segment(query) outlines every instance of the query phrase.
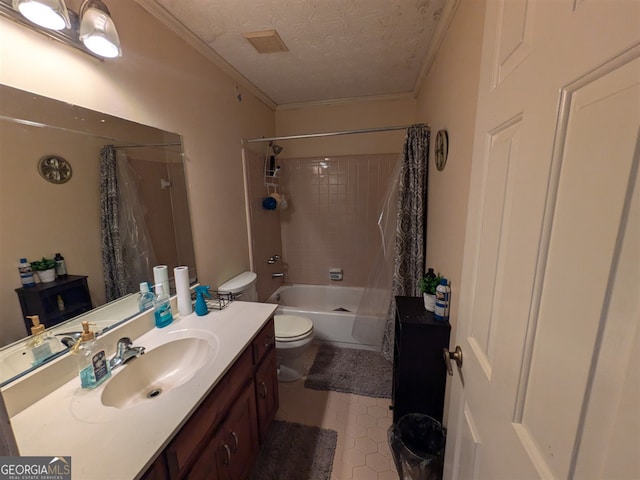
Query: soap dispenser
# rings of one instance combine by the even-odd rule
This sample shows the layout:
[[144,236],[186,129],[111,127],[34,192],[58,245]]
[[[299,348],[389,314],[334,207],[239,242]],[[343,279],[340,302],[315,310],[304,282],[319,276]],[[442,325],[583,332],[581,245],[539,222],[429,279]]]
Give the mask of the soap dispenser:
[[79,340],[73,348],[72,353],[76,356],[80,379],[82,388],[88,389],[92,389],[98,386],[111,376],[111,370],[105,347],[95,339],[95,333],[89,329],[89,323],[83,320],[82,324],[83,332]]
[[30,347],[34,357],[33,367],[34,366],[38,365],[48,358],[53,354],[49,342],[45,335],[45,325],[40,323],[38,315],[26,316],[32,321],[33,325],[31,328],[32,339],[28,342],[28,347]]

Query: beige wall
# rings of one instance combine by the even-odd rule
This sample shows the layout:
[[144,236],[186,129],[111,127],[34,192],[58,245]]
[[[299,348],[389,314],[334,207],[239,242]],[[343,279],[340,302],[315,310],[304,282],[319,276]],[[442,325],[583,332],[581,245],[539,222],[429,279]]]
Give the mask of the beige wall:
[[[428,219],[426,265],[434,267],[450,280],[452,292],[450,319],[453,328],[452,335],[454,339],[462,267],[473,136],[474,128],[484,14],[484,1],[464,1],[460,3],[434,64],[426,78],[417,101],[417,120],[431,125],[431,146],[429,172]],[[433,148],[436,132],[441,129],[446,129],[449,137],[449,153],[446,168],[441,172],[436,170],[433,158]]]
[[[242,103],[236,99],[235,82],[160,23],[132,0],[121,0],[110,3],[109,7],[118,27],[124,53],[123,58],[100,61],[74,49],[50,40],[4,18],[0,18],[0,83],[170,131],[182,134],[185,148],[186,168],[198,271],[200,280],[215,287],[232,276],[249,268],[247,232],[245,217],[240,138],[274,135],[274,112],[242,88]],[[2,228],[10,228],[10,219],[2,217]],[[0,268],[18,272],[13,263]],[[21,319],[7,319],[11,322]]]
[[[409,95],[384,97],[362,101],[341,102],[282,108],[276,109],[276,130],[278,136],[283,136],[310,133],[330,132],[391,126],[401,126],[413,123],[415,116],[415,100]],[[404,139],[405,130],[385,132],[281,141],[277,142],[284,147],[281,158],[299,158],[344,155],[391,153],[401,153]]]

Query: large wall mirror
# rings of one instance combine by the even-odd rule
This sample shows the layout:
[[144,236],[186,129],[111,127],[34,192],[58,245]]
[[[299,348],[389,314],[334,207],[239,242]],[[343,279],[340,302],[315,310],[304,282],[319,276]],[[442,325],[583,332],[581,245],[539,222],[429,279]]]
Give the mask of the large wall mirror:
[[[182,143],[179,135],[79,107],[0,84],[0,220],[0,373],[0,385],[7,383],[24,372],[37,368],[29,354],[29,332],[16,289],[22,288],[18,267],[19,259],[25,257],[31,261],[61,253],[64,257],[68,276],[85,277],[94,311],[87,314],[101,331],[138,314],[137,295],[140,280],[153,283],[153,265],[167,265],[170,278],[175,266],[188,265],[192,284],[197,280],[186,184]],[[114,298],[106,293],[103,260],[103,236],[101,232],[101,186],[104,182],[104,172],[101,167],[106,146],[111,146],[118,169],[128,173],[127,181],[120,180],[119,194],[129,193],[121,201],[120,217],[127,225],[130,241],[124,248],[130,261],[136,262],[139,273],[129,278],[129,287]],[[70,342],[67,334],[80,330],[81,317],[74,316],[46,330],[51,337],[66,341],[52,349],[53,356],[64,354]],[[64,159],[70,167],[70,178],[63,182],[50,181],[39,169],[40,160],[51,157]],[[67,302],[55,295],[56,309],[72,309],[73,298]]]

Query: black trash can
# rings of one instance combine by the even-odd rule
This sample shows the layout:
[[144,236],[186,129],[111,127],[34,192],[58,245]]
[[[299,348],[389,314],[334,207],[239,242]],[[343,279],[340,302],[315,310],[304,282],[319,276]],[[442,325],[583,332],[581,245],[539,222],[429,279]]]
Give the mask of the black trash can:
[[403,416],[389,428],[388,433],[389,445],[401,480],[438,480],[442,478],[446,437],[446,428],[439,422],[427,415],[415,413],[411,413]]

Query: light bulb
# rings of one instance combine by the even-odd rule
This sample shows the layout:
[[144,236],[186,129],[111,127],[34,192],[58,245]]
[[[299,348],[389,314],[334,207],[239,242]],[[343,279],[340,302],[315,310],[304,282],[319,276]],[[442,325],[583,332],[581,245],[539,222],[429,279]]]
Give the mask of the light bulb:
[[62,30],[70,27],[70,22],[66,6],[62,0],[13,0],[13,8],[17,10],[26,18],[32,22],[44,28],[55,30]]

